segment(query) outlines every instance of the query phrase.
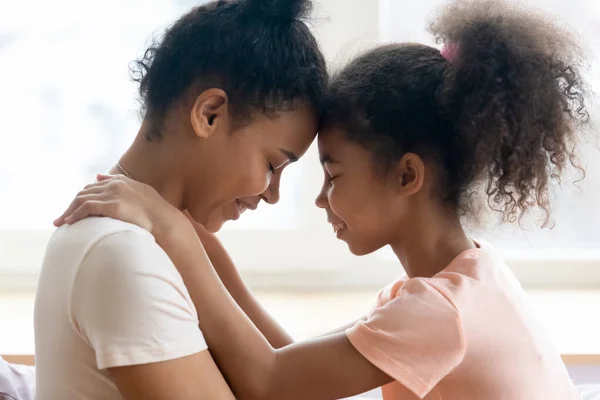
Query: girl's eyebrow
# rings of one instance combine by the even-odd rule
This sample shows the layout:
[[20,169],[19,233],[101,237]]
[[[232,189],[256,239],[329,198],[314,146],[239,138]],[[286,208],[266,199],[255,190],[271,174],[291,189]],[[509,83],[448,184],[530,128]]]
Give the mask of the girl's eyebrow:
[[320,161],[322,165],[328,164],[332,164],[337,163],[328,155],[326,154],[320,157]]

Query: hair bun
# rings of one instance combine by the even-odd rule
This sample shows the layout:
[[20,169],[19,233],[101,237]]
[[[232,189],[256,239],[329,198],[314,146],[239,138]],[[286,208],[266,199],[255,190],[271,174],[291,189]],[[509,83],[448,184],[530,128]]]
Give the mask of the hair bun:
[[289,21],[307,18],[312,10],[313,3],[309,0],[245,0],[249,12],[252,18],[275,21]]

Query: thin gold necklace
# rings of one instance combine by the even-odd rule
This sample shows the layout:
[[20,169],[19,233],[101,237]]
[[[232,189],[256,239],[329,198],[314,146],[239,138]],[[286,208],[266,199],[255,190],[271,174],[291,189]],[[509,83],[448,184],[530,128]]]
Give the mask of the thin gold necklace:
[[117,163],[116,166],[119,171],[128,178],[132,180],[134,180],[134,178],[119,164],[121,163]]

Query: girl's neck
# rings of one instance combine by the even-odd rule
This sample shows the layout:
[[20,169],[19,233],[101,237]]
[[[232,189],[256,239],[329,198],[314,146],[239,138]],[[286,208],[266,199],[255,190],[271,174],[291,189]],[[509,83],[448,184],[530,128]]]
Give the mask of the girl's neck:
[[[180,165],[179,166],[176,150],[170,140],[164,137],[159,141],[148,142],[145,138],[145,126],[143,123],[138,134],[129,148],[120,159],[119,162],[123,169],[129,173],[134,180],[150,185],[166,200],[171,204],[179,209],[183,209],[184,181],[184,175]],[[115,165],[110,171],[110,173],[118,174],[122,173]]]
[[425,212],[415,213],[415,217],[405,226],[412,226],[409,233],[404,232],[403,237],[391,246],[409,277],[432,277],[447,267],[461,252],[477,247],[464,231],[459,219],[451,217],[442,212],[433,212],[429,210]]

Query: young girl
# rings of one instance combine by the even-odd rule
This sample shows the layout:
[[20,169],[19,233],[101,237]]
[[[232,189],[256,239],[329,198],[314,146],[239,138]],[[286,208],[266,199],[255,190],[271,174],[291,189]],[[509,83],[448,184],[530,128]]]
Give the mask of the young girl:
[[[477,217],[478,199],[488,203],[505,221],[516,222],[528,211],[541,208],[547,223],[549,209],[548,186],[570,163],[579,125],[586,122],[583,85],[579,72],[577,47],[569,35],[544,17],[499,0],[457,1],[444,8],[429,29],[446,44],[442,51],[421,44],[392,44],[375,48],[352,61],[333,79],[319,137],[319,150],[326,178],[316,204],[325,210],[338,238],[345,241],[352,252],[360,256],[390,244],[407,274],[381,291],[375,307],[366,317],[336,333],[274,349],[230,297],[207,259],[201,260],[203,250],[184,217],[169,220],[160,217],[165,208],[150,195],[114,197],[105,189],[124,178],[110,178],[93,186],[105,202],[135,203],[136,210],[119,217],[150,229],[180,271],[197,308],[200,324],[212,353],[238,399],[335,399],[357,394],[382,385],[384,399],[563,400],[580,398],[549,335],[537,320],[517,280],[492,247],[469,238],[461,221]],[[133,193],[144,193],[142,185],[128,180]],[[84,201],[74,219],[89,213]],[[100,214],[113,215],[106,208]]]

